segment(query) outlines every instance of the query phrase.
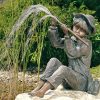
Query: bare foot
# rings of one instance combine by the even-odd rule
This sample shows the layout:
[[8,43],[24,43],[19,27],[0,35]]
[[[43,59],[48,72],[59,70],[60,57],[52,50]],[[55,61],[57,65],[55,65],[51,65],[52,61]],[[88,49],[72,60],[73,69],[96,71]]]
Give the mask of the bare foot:
[[41,88],[37,87],[36,88],[27,94],[32,95],[34,94]]
[[34,92],[30,92],[29,95],[34,96],[43,97],[44,95],[44,93],[39,90],[39,91]]
[[39,81],[38,85],[35,89],[28,93],[29,94],[33,94],[37,91],[40,90],[45,83],[45,82],[41,80],[42,81]]

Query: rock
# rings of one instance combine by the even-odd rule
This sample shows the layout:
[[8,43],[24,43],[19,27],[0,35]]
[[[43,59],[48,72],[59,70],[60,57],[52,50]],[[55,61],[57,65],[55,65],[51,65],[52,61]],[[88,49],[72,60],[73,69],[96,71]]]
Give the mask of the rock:
[[16,96],[15,100],[100,100],[100,93],[96,96],[89,94],[85,92],[79,91],[65,90],[61,88],[61,84],[56,90],[48,90],[45,94],[43,98],[35,97],[37,96],[31,97],[33,96],[28,95],[28,93],[23,93]]

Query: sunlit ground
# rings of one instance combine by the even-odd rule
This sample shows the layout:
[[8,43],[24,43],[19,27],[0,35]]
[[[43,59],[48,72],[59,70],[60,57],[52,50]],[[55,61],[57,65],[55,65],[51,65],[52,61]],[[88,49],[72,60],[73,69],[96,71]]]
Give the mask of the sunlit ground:
[[[14,81],[11,77],[11,79],[7,79],[7,81],[6,82],[1,80],[0,81],[0,100],[14,100],[14,98],[15,98],[17,94],[25,92],[29,92],[36,87],[36,86],[38,79],[37,74],[34,74],[30,75],[28,77],[28,74],[25,78],[25,82],[22,81],[22,79],[20,79],[21,77],[19,79],[19,80],[16,81],[14,78]],[[100,64],[99,66],[91,68],[90,70],[94,78],[100,78]]]

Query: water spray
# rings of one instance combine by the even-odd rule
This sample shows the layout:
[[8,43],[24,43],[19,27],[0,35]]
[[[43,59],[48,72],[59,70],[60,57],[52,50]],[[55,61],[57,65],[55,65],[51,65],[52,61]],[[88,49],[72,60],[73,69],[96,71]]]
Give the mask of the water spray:
[[[52,14],[45,6],[39,4],[37,5],[33,5],[29,7],[25,10],[24,11],[17,21],[14,25],[10,34],[9,35],[9,36],[6,40],[6,42],[9,48],[9,45],[13,44],[10,42],[13,42],[15,32],[18,31],[18,30],[27,18],[32,14],[34,14],[35,18],[40,12],[44,12],[46,14],[40,18],[34,29],[35,30],[31,30],[30,28],[30,31],[28,35],[30,38],[30,35],[34,34],[37,26],[39,26],[37,25],[46,19],[50,17],[51,18],[52,18],[57,21],[60,26],[63,25],[64,25],[66,30],[67,30],[71,33],[77,38],[81,41],[88,46],[88,44],[83,40],[81,39],[83,38],[81,38],[73,32],[73,31],[60,21],[59,21],[57,17],[53,15]],[[25,46],[26,49],[27,47],[29,42],[29,38],[27,38]],[[22,60],[22,62],[26,54],[27,48],[23,55]]]

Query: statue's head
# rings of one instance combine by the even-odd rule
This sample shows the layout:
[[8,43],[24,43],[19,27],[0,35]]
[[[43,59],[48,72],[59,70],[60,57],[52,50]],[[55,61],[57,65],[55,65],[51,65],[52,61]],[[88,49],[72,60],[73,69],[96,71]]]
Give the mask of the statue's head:
[[73,26],[78,25],[85,30],[87,34],[90,34],[95,32],[95,28],[94,17],[91,15],[87,15],[78,13],[76,14],[72,14],[74,15],[73,22]]

